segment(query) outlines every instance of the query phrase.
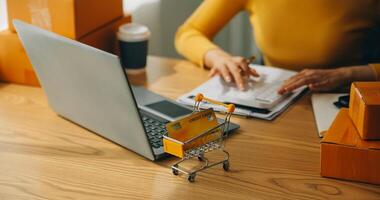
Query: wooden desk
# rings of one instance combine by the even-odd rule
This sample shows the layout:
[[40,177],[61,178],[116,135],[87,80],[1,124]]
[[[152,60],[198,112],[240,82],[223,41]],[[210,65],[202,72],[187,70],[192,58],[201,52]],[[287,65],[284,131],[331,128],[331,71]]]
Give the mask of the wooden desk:
[[[49,109],[42,89],[2,83],[0,91],[0,199],[162,199],[335,199],[380,199],[380,187],[376,186],[324,178],[319,176],[319,139],[317,135],[309,95],[303,98],[273,122],[235,117],[233,121],[241,125],[242,129],[228,140],[227,148],[231,154],[231,172],[225,172],[218,167],[199,174],[195,183],[190,183],[183,177],[173,176],[169,167],[174,159],[153,163],[132,152],[110,142],[59,117]],[[165,59],[150,57],[147,78],[147,88],[170,98],[175,98],[197,86],[207,79],[207,72],[200,69],[185,61]]]

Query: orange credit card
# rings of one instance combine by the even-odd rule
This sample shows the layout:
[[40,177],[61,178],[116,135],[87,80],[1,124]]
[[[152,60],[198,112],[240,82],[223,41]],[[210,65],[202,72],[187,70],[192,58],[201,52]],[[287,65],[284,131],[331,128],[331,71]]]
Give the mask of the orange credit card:
[[[179,141],[184,142],[189,140],[219,125],[218,121],[214,112],[212,108],[204,111],[197,112],[179,120],[167,124],[166,127],[168,131],[168,136]],[[198,139],[185,146],[186,149],[202,145],[221,137],[221,129],[218,129],[212,133]]]

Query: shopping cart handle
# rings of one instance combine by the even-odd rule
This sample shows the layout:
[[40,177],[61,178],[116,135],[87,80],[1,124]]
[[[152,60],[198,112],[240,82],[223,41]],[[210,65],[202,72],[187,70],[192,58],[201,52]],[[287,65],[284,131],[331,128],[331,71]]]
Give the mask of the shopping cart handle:
[[205,97],[203,94],[199,93],[194,97],[195,102],[201,102],[203,101],[218,105],[225,107],[227,111],[227,113],[233,113],[235,109],[235,105],[233,104],[225,104],[221,102],[211,99]]
[[227,107],[227,112],[229,113],[233,113],[235,109],[235,105],[233,104],[228,104]]
[[194,98],[194,99],[196,102],[200,102],[203,101],[204,97],[204,95],[200,93],[198,93]]

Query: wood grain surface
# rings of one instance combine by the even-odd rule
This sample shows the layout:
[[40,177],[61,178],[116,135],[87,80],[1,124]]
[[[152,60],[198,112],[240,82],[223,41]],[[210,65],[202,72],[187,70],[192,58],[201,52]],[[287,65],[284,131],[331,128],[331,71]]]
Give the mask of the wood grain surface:
[[[59,117],[49,107],[42,89],[10,84],[0,84],[0,200],[17,199],[162,199],[331,199],[346,199],[373,200],[380,199],[380,186],[324,178],[320,177],[319,144],[310,101],[310,94],[303,97],[282,115],[272,122],[234,117],[232,121],[241,125],[240,131],[230,137],[226,147],[231,155],[231,172],[225,172],[219,167],[213,168],[197,175],[196,183],[189,183],[185,177],[173,176],[169,167],[176,159],[172,158],[157,162],[152,162],[130,151],[73,124]],[[150,57],[146,75],[140,76],[130,76],[131,82],[144,85],[151,90],[170,98],[174,99],[196,87],[207,79],[207,72],[185,61]]]

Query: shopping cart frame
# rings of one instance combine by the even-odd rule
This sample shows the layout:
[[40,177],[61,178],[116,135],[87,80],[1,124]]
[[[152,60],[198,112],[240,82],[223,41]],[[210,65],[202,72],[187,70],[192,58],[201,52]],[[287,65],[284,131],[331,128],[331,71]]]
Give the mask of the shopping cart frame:
[[[193,109],[193,113],[200,111],[200,106],[201,102],[206,102],[220,105],[226,107],[226,115],[224,119],[224,122],[188,140],[184,142],[181,142],[167,136],[163,137],[167,139],[175,142],[184,146],[193,142],[196,140],[219,131],[221,132],[220,137],[199,146],[194,147],[185,151],[182,159],[171,166],[172,172],[174,175],[185,174],[188,176],[188,182],[194,182],[196,177],[197,173],[205,170],[212,167],[222,164],[225,171],[229,171],[230,167],[230,154],[224,149],[225,141],[228,136],[228,132],[230,123],[230,120],[235,108],[234,104],[228,104],[228,105],[206,98],[202,94],[198,94],[195,98],[195,103]],[[199,161],[204,162],[201,166],[192,170],[188,170],[185,168],[180,166],[180,164],[195,157],[197,157]],[[224,155],[224,159],[214,162],[210,162],[204,154],[215,150],[221,150]]]

